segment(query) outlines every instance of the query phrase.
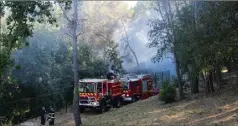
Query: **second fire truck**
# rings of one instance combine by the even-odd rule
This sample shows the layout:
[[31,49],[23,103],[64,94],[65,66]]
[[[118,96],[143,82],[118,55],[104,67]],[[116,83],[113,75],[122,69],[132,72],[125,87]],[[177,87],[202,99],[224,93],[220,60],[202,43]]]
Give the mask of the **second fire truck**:
[[120,79],[122,90],[122,97],[123,101],[133,101],[131,102],[141,99],[145,99],[149,97],[154,95],[153,84],[153,80],[151,76],[152,75],[145,74],[143,75],[135,75],[131,76],[131,75],[124,77]]

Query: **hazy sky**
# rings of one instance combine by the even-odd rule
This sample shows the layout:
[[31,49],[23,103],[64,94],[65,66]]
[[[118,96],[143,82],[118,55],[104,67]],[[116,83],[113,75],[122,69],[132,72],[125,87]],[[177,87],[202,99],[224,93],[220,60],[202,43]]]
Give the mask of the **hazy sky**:
[[123,1],[126,2],[128,4],[129,8],[131,8],[135,6],[137,2],[138,1]]

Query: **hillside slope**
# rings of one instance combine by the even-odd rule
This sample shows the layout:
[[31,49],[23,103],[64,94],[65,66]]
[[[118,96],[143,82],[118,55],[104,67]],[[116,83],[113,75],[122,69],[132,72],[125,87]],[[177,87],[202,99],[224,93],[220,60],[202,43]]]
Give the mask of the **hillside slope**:
[[[211,125],[238,126],[238,92],[231,92],[231,89],[227,89],[221,92],[226,92],[221,95],[215,94],[211,97],[204,97],[203,94],[199,94],[195,97],[188,100],[178,101],[171,104],[164,104],[158,100],[158,96],[151,97],[151,98],[126,105],[118,109],[113,109],[103,114],[97,114],[89,111],[85,113],[81,114],[82,120],[85,126],[95,125],[99,126],[136,125],[172,125],[199,125],[197,126]],[[73,126],[74,124],[72,113],[58,113],[56,116],[56,126]],[[37,120],[32,120],[27,123],[38,122],[39,124],[39,119]],[[26,126],[25,124],[21,126]]]

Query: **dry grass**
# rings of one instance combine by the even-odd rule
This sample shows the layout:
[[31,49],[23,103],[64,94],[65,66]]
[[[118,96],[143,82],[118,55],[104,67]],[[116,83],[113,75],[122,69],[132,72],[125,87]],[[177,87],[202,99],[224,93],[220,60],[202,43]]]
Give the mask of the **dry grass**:
[[[85,125],[100,125],[104,126],[123,125],[180,125],[199,125],[197,126],[211,125],[238,126],[238,97],[237,93],[228,91],[222,95],[215,95],[211,97],[199,97],[188,100],[178,101],[171,104],[164,104],[158,100],[157,96],[141,101],[131,104],[125,106],[119,109],[114,109],[106,113],[99,115],[90,113],[90,115],[86,114],[82,114],[82,120]],[[69,120],[64,123],[60,126],[73,125],[73,120]]]
[[[126,105],[118,109],[113,109],[103,114],[97,114],[92,112],[88,112],[81,114],[83,124],[86,126],[94,125],[97,126],[101,126],[136,125],[163,125],[161,126],[186,125],[190,126],[194,125],[196,126],[213,125],[218,126],[222,125],[227,126],[238,126],[238,92],[233,92],[227,87],[221,91],[221,95],[218,93],[212,96],[206,97],[201,93],[196,96],[189,99],[175,102],[171,104],[165,104],[158,100],[158,96],[151,97],[151,98]],[[74,126],[74,123],[72,113],[58,113],[56,116],[56,126]],[[35,122],[40,120],[32,120],[29,122]]]

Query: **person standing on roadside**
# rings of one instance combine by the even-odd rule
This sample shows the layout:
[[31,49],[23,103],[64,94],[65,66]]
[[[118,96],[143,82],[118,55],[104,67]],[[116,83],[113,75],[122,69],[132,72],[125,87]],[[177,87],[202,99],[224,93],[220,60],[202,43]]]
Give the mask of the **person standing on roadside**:
[[46,112],[45,107],[42,107],[40,114],[41,121],[41,125],[45,125],[46,119]]

